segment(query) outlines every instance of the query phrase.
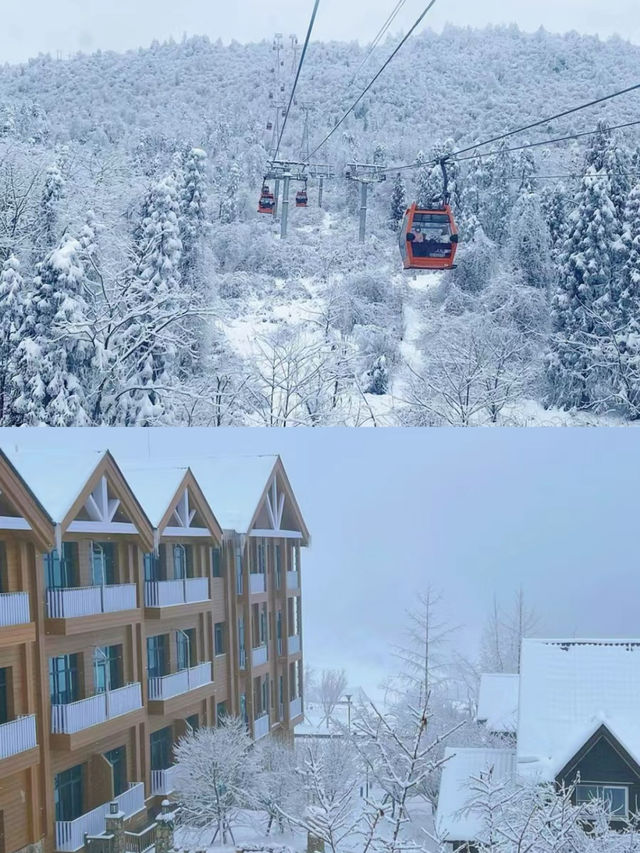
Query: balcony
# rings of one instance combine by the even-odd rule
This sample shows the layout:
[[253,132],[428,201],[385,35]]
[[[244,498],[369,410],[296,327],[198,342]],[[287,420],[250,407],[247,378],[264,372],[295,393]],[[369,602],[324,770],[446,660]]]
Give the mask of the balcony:
[[158,581],[145,581],[145,606],[154,608],[187,604],[202,602],[210,600],[208,577],[202,578],[192,578]]
[[289,719],[292,720],[301,715],[302,715],[302,697],[298,697],[290,701],[289,712]]
[[205,662],[196,666],[185,669],[169,675],[158,677],[152,677],[148,679],[148,697],[150,701],[164,701],[209,684],[213,682],[211,662]]
[[293,655],[301,651],[301,638],[299,634],[288,637],[288,651],[289,655]]
[[[106,823],[105,819],[109,811],[110,802],[107,802],[71,821],[56,821],[55,830],[55,846],[57,851],[75,851],[84,847],[84,835],[100,835],[105,831]],[[144,783],[130,783],[130,787],[125,792],[114,798],[127,819],[145,808]]]
[[124,687],[95,695],[86,699],[62,705],[51,705],[51,728],[52,734],[64,734],[71,735],[131,712],[142,708],[141,683],[133,683]]
[[163,770],[151,770],[151,789],[152,795],[167,795],[173,792],[176,788],[176,774],[177,766],[175,765]]
[[266,644],[252,649],[252,666],[255,667],[260,666],[267,663],[268,657],[268,653]]
[[268,713],[255,719],[254,724],[254,740],[260,739],[268,734],[270,730],[269,715]]
[[[37,748],[36,727],[35,715],[21,717],[9,722],[0,725],[0,761],[13,757]],[[34,761],[29,763],[35,763],[38,756],[34,756]]]
[[293,591],[297,591],[300,587],[300,579],[299,572],[295,571],[287,571],[287,589]]
[[133,610],[137,609],[136,584],[97,586],[56,589],[51,588],[46,590],[47,616],[51,619],[64,619],[91,616],[106,613]]
[[266,576],[262,573],[251,573],[249,576],[249,588],[251,594],[258,594],[266,592]]
[[0,627],[7,627],[17,625],[26,624],[30,622],[29,594],[25,592],[17,592],[13,593],[6,593],[0,594]]
[[0,646],[7,646],[35,640],[35,623],[31,622],[29,600],[29,596],[27,592],[0,593]]

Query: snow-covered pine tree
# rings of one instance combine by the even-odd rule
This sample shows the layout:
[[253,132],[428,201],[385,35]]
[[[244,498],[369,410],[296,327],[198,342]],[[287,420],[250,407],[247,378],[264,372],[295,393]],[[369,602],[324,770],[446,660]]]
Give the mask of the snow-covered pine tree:
[[387,360],[385,356],[381,355],[376,359],[372,368],[367,372],[366,377],[367,382],[365,390],[365,393],[381,396],[387,394],[389,389],[389,373],[387,365]]
[[93,347],[87,333],[86,275],[81,262],[81,245],[76,239],[67,235],[39,266],[27,303],[24,320],[20,333],[20,342],[13,352],[9,369],[13,388],[7,417],[10,423],[26,425],[75,426],[88,424],[86,393],[91,380]]
[[423,152],[419,152],[416,158],[416,162],[420,164],[416,180],[416,202],[418,206],[427,208],[435,204],[442,202],[444,189],[442,170],[440,165],[433,166],[433,160],[429,160]]
[[565,240],[570,208],[569,194],[565,185],[561,182],[549,192],[541,192],[541,202],[550,236],[552,248],[556,250]]
[[381,166],[385,166],[387,161],[387,150],[385,145],[381,143],[378,143],[375,148],[372,163]]
[[600,120],[597,132],[592,138],[586,153],[586,164],[588,168],[593,167],[597,171],[603,171],[609,179],[610,185],[610,194],[618,219],[622,221],[628,196],[631,188],[631,153],[627,147],[622,144],[618,136],[612,132],[607,122]]
[[170,389],[175,379],[176,339],[163,333],[166,320],[173,314],[180,297],[180,265],[182,246],[180,235],[178,192],[174,176],[166,176],[151,187],[144,202],[139,226],[136,230],[134,247],[135,261],[130,285],[127,290],[122,332],[112,340],[116,353],[123,351],[127,353],[127,363],[123,365],[124,393],[118,393],[111,402],[112,410],[109,416],[115,423],[144,426],[171,422],[172,416]]
[[40,230],[38,243],[41,251],[46,252],[56,245],[58,237],[58,220],[61,202],[63,198],[65,189],[65,182],[60,166],[57,161],[47,168],[44,186],[40,204],[39,225]]
[[401,224],[405,214],[407,206],[405,182],[401,173],[398,172],[394,181],[391,200],[391,204],[389,224],[392,230],[397,231]]
[[504,142],[498,148],[498,153],[488,160],[486,167],[488,178],[488,184],[481,197],[481,215],[480,220],[484,230],[489,238],[499,243],[503,241],[509,227],[509,219],[513,205],[513,192],[512,179],[514,175],[514,167],[513,158]]
[[562,254],[559,276],[552,302],[553,331],[548,359],[548,378],[550,385],[550,398],[565,409],[586,408],[599,404],[606,394],[602,372],[597,366],[606,363],[606,340],[610,327],[619,325],[619,301],[611,295],[616,286],[615,270],[620,241],[616,211],[610,196],[610,185],[607,175],[590,167],[583,179],[576,210],[571,214],[568,234]]
[[616,394],[622,403],[628,416],[635,420],[640,418],[640,182],[631,189],[625,211],[622,237],[624,262],[621,274],[619,303],[620,307],[620,324],[616,332],[615,347],[612,352],[612,378]]
[[24,293],[24,283],[20,270],[20,264],[18,258],[13,254],[4,262],[0,275],[0,425],[5,425],[5,414],[10,402],[11,390],[10,373],[9,369],[13,354],[20,340],[20,332],[24,319],[25,312]]
[[514,207],[510,229],[508,250],[511,261],[519,272],[527,285],[540,288],[549,288],[553,278],[553,267],[551,261],[551,237],[541,207],[539,196],[533,192],[522,192]]
[[226,184],[225,193],[220,206],[220,218],[221,222],[228,224],[236,221],[239,217],[239,201],[238,197],[239,191],[242,181],[242,170],[235,160],[229,168],[227,186]]
[[179,220],[182,245],[182,253],[180,265],[182,281],[185,286],[196,287],[199,274],[198,263],[200,255],[200,242],[205,230],[207,218],[207,153],[200,148],[192,148],[184,155],[181,169],[179,191],[180,216]]

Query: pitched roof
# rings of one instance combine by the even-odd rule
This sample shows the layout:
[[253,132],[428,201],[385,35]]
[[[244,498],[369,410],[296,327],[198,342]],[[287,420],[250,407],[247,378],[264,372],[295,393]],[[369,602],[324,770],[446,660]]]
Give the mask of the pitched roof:
[[488,731],[498,733],[515,732],[517,728],[519,681],[518,674],[494,673],[481,675],[478,705],[477,720],[485,723]]
[[482,829],[482,819],[478,813],[468,809],[473,797],[470,787],[471,780],[492,770],[495,780],[513,780],[515,772],[515,749],[473,748],[446,747],[445,752],[446,761],[442,773],[436,818],[436,826],[438,833],[445,841],[472,841],[477,839]]
[[640,704],[640,640],[574,640],[524,640],[522,646],[517,754],[519,775],[530,778],[552,780],[601,725],[605,726],[636,762],[640,762],[640,733],[637,722],[637,715]]
[[171,502],[175,497],[179,487],[187,472],[187,467],[148,463],[128,463],[124,462],[120,467],[132,490],[155,528],[159,526]]
[[3,446],[3,452],[52,521],[57,524],[63,521],[105,454],[104,452],[90,451],[71,452],[67,450],[48,449],[34,450],[21,449],[12,442],[12,446]]

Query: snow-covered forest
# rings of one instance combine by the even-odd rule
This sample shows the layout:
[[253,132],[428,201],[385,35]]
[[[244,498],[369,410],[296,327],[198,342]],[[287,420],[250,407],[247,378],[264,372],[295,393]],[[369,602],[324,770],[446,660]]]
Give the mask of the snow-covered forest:
[[[404,171],[371,189],[367,242],[358,244],[358,185],[343,179],[349,161],[400,165],[432,158],[637,83],[640,48],[622,40],[519,32],[516,27],[474,30],[449,27],[440,35],[428,31],[408,43],[357,109],[314,159],[331,165],[337,177],[325,183],[323,209],[317,207],[317,183],[309,181],[310,208],[291,211],[289,239],[281,242],[276,221],[255,211],[272,139],[266,123],[273,117],[272,43],[227,46],[197,37],[124,54],[100,53],[57,60],[44,56],[0,71],[0,424],[103,425],[498,425],[626,423],[640,416],[640,136],[635,128],[611,132],[608,128],[638,119],[639,91],[506,141],[489,157],[468,159],[451,167],[453,204],[462,237],[455,270],[439,274],[403,272],[397,245],[398,218],[405,203],[430,195],[440,176],[429,166]],[[390,39],[360,68],[367,49],[355,43],[311,43],[281,154],[294,159],[303,154],[303,105],[310,107],[311,148],[322,139],[396,45]],[[506,148],[595,129],[600,132],[558,145],[508,152]],[[294,70],[293,51],[284,50],[282,76],[286,96]]]

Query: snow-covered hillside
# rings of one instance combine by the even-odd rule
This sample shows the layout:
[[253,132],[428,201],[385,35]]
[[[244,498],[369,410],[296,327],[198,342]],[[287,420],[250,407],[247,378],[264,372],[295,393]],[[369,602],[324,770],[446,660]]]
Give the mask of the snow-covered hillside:
[[[635,83],[640,48],[618,39],[521,33],[515,28],[447,29],[440,36],[428,31],[410,42],[317,158],[331,165],[337,176],[325,184],[323,210],[317,207],[317,182],[309,181],[310,208],[291,210],[289,239],[280,241],[277,222],[255,211],[268,156],[273,83],[271,43],[224,46],[201,37],[124,54],[102,53],[60,61],[44,57],[0,70],[0,412],[0,423],[336,425],[626,424],[640,414],[640,337],[637,332],[640,271],[640,193],[630,193],[640,174],[637,129],[599,133],[569,143],[510,152],[508,146],[634,121],[640,99],[638,91],[514,138],[487,157],[451,165],[453,204],[462,234],[458,269],[441,274],[403,272],[397,245],[398,201],[425,200],[437,190],[439,178],[427,164],[371,188],[367,242],[357,243],[358,187],[343,177],[345,163],[355,160],[394,166],[454,150]],[[301,79],[297,105],[311,106],[311,147],[325,135],[396,43],[381,45],[353,81],[365,51],[356,44],[312,44]],[[301,156],[304,113],[295,107],[283,144],[283,155]],[[285,97],[294,65],[285,53]]]

